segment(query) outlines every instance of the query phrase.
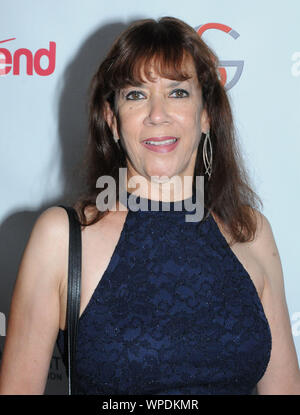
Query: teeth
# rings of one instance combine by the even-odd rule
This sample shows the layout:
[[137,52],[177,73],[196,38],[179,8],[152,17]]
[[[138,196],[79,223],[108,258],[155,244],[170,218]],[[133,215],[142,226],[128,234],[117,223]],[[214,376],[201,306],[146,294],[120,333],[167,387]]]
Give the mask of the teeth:
[[160,145],[169,144],[174,142],[178,140],[176,138],[174,139],[170,139],[158,142],[154,141],[146,141],[145,143],[153,145]]

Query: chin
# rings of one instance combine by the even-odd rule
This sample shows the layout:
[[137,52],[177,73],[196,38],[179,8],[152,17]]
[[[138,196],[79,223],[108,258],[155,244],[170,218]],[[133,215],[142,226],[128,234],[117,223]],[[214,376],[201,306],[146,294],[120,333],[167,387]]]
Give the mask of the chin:
[[154,183],[158,183],[162,184],[164,183],[168,183],[172,178],[173,177],[177,175],[177,173],[170,173],[170,171],[166,172],[153,172],[148,176],[152,177],[153,184]]
[[[161,184],[169,182],[170,178],[168,176],[166,179],[166,175],[155,175],[160,177],[155,177],[151,180],[155,183],[157,183]],[[153,176],[155,176],[154,174]]]
[[175,165],[174,167],[174,163],[158,163],[152,162],[144,166],[144,171],[147,175],[149,178],[154,177],[152,180],[156,183],[163,183],[167,182],[173,177],[179,174],[178,171],[180,171]]

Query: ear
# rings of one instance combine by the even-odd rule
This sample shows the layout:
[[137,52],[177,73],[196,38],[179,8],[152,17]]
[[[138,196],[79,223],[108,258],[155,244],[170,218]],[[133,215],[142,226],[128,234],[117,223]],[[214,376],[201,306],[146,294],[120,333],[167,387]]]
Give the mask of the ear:
[[117,123],[116,118],[108,102],[106,100],[104,110],[104,117],[111,131],[114,138],[119,138],[117,128]]
[[201,127],[202,133],[206,133],[208,132],[210,128],[210,124],[209,119],[207,112],[205,108],[203,108],[201,116]]

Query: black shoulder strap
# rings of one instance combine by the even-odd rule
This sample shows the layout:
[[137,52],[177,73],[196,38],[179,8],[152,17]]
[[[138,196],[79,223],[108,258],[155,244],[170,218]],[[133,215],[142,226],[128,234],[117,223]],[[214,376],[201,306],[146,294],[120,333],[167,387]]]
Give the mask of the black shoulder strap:
[[76,210],[71,207],[67,207],[62,205],[58,205],[67,211],[69,219],[69,247],[68,270],[68,284],[67,307],[67,323],[68,365],[68,392],[70,396],[73,391],[73,382],[76,347],[76,343],[78,324],[80,305],[81,277],[81,264],[82,258],[81,235],[81,227]]

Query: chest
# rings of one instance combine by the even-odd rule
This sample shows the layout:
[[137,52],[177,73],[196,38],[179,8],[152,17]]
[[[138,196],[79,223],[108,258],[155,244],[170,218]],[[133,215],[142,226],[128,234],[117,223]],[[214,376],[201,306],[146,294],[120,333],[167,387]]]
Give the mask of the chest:
[[[80,310],[79,315],[81,316],[89,303],[93,294],[103,275],[107,269],[119,242],[126,218],[127,212],[116,212],[105,218],[96,224],[86,228],[82,233],[82,273]],[[259,297],[262,297],[264,284],[263,269],[253,255],[251,249],[251,244],[243,243],[237,243],[229,248],[237,259],[248,273]],[[65,273],[63,280],[60,301],[61,308],[60,321],[60,328],[64,329],[66,325],[67,287],[67,269]],[[222,228],[218,226],[219,231],[226,241],[229,241],[229,237]]]

